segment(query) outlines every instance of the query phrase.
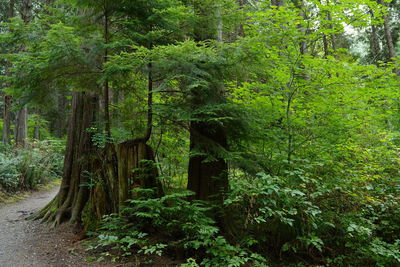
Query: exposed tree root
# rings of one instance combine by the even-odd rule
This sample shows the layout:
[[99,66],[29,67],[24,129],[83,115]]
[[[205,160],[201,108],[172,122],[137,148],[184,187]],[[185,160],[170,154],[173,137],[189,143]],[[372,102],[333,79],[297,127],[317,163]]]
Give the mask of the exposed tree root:
[[74,93],[73,104],[73,114],[70,121],[67,145],[64,164],[63,178],[59,193],[48,205],[34,215],[31,219],[40,219],[44,222],[51,224],[53,227],[65,222],[79,226],[82,222],[82,213],[86,205],[91,208],[88,212],[98,221],[103,215],[118,212],[120,207],[125,204],[126,200],[133,197],[132,188],[155,188],[159,196],[163,194],[161,183],[157,180],[158,174],[157,168],[149,162],[154,161],[153,149],[142,139],[133,140],[118,144],[107,144],[104,149],[99,149],[92,144],[92,137],[89,130],[96,118],[98,98],[89,93]]

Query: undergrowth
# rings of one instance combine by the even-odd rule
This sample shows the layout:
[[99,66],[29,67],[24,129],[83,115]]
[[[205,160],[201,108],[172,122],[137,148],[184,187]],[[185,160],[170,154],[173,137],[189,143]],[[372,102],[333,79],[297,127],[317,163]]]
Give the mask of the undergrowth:
[[267,260],[259,254],[253,252],[244,246],[230,244],[223,235],[213,219],[207,216],[209,209],[202,202],[190,202],[186,199],[193,193],[186,191],[172,194],[159,198],[152,197],[153,191],[149,189],[136,189],[142,196],[138,199],[133,199],[128,201],[130,205],[126,206],[120,214],[113,214],[104,217],[103,222],[96,239],[88,248],[92,250],[101,248],[106,249],[97,260],[102,260],[108,257],[112,260],[117,260],[122,257],[138,254],[149,255],[153,254],[158,255],[166,254],[171,257],[181,257],[177,260],[182,262],[187,259],[185,266],[241,266],[247,263],[256,266],[267,266]]
[[63,144],[58,141],[45,141],[41,142],[30,143],[28,149],[11,149],[7,147],[0,147],[0,188],[2,191],[12,193],[17,191],[34,189],[41,185],[45,184],[54,179],[60,177],[62,173],[63,155]]
[[157,199],[151,189],[137,189],[139,198],[130,200],[120,213],[105,216],[95,238],[88,248],[101,253],[96,260],[110,259],[115,261],[134,255],[161,255],[176,259],[184,266],[273,266],[277,263],[287,266],[400,266],[400,188],[397,180],[393,179],[361,181],[353,178],[337,177],[332,178],[330,167],[319,163],[315,164],[303,162],[280,175],[270,175],[262,172],[253,177],[242,173],[230,178],[231,189],[224,202],[224,219],[223,228],[210,217],[212,207],[206,202],[187,201],[192,192],[185,191],[170,194]]

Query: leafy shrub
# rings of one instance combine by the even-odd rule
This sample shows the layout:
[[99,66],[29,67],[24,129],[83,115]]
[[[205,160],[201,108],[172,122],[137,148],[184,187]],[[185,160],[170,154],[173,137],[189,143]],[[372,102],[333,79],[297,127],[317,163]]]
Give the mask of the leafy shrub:
[[18,162],[19,164],[18,158],[11,158],[7,155],[3,153],[0,153],[0,188],[1,188],[7,191],[12,191],[17,189],[20,185],[20,174],[18,171]]
[[[224,201],[225,219],[224,237],[217,223],[210,217],[215,211],[207,202],[191,202],[187,200],[191,193],[186,191],[155,198],[152,189],[136,189],[136,199],[131,199],[121,213],[104,217],[97,239],[92,248],[107,250],[104,255],[116,257],[130,255],[135,251],[144,255],[170,253],[187,258],[187,262],[181,266],[224,266],[267,265],[265,258],[286,259],[301,259],[305,262],[327,266],[399,266],[400,214],[399,181],[395,179],[373,179],[363,180],[340,176],[341,172],[335,172],[330,166],[320,163],[312,164],[302,160],[301,166],[285,171],[283,175],[277,176],[260,173],[255,177],[248,177],[243,173],[237,172],[235,177],[231,177],[231,190]],[[286,262],[287,266],[300,266],[296,260]]]
[[7,191],[14,191],[24,189],[34,189],[40,184],[44,184],[53,179],[59,177],[62,173],[62,143],[55,141],[53,142],[47,141],[45,142],[40,142],[32,143],[30,148],[25,150],[18,150],[4,149],[0,154],[0,187]]
[[[175,251],[183,250],[185,254],[200,261],[201,266],[241,266],[246,263],[251,263],[266,266],[266,260],[259,255],[239,246],[230,245],[224,237],[219,234],[219,229],[207,214],[210,208],[205,208],[201,202],[190,202],[185,199],[193,193],[189,192],[174,193],[160,198],[151,197],[153,192],[149,189],[137,189],[138,199],[127,200],[130,204],[123,209],[119,215],[105,216],[97,238],[97,243],[89,248],[112,247],[123,256],[131,255],[133,248],[143,254],[155,254],[160,255],[167,249]],[[109,250],[105,253],[109,256]],[[151,235],[152,239],[147,238]],[[162,243],[156,241],[164,241]]]
[[[255,232],[254,243],[269,247],[273,244],[275,250],[281,251],[287,251],[289,250],[297,252],[306,251],[310,252],[313,251],[317,252],[322,250],[323,242],[316,234],[320,227],[327,228],[331,227],[331,223],[323,221],[321,214],[321,209],[311,199],[317,195],[311,195],[304,192],[305,190],[298,189],[288,185],[288,179],[284,177],[274,177],[261,173],[254,179],[239,179],[232,181],[232,191],[225,204],[232,214],[239,215],[239,218],[233,218],[244,223],[244,229],[236,229],[236,231],[244,231],[243,235],[248,237],[248,233]],[[295,174],[301,174],[300,170],[292,173]],[[304,187],[308,186],[304,181]]]
[[255,177],[247,178],[243,176],[231,179],[231,193],[225,201],[225,205],[236,227],[232,227],[231,232],[237,243],[252,241],[251,249],[263,255],[272,254],[279,258],[286,254],[290,258],[302,258],[307,261],[330,266],[362,266],[396,266],[400,264],[399,252],[400,222],[400,199],[397,194],[384,194],[381,189],[393,191],[394,185],[382,184],[382,180],[375,180],[367,182],[350,181],[342,177],[331,179],[312,176],[320,166],[308,164],[304,164],[302,168],[292,170],[281,176],[272,176],[261,172]]

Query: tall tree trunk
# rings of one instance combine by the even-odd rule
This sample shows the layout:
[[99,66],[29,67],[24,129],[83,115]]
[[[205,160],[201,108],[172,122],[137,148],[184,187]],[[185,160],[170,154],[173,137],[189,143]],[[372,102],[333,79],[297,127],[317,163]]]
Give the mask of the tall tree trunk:
[[[228,177],[228,166],[225,160],[215,150],[220,148],[224,149],[228,148],[226,133],[224,129],[219,124],[202,121],[191,121],[189,126],[190,140],[190,154],[188,170],[188,180],[187,189],[195,193],[193,198],[199,200],[210,200],[222,204],[224,194],[227,190],[229,186]],[[217,87],[209,89],[209,99],[222,104],[224,101],[224,90]],[[222,27],[221,14],[218,9],[216,15],[219,22],[216,28],[217,38],[217,42],[222,42]],[[194,90],[192,93],[192,104],[194,108],[201,106],[204,102],[198,99],[203,96],[198,96]],[[206,154],[203,156],[197,156],[198,152]],[[219,221],[221,216],[217,216]]]
[[[4,145],[10,144],[11,140],[11,111],[12,97],[6,94],[4,94],[3,101],[4,99],[3,108],[3,122],[2,137],[2,141]],[[14,17],[14,7],[15,9],[14,3],[15,5],[14,0],[10,0],[9,2],[7,20],[8,20],[13,17]],[[7,64],[7,68],[9,68],[12,66],[9,64]],[[8,69],[7,72],[8,74]]]
[[[392,34],[390,24],[390,18],[388,14],[384,14],[383,17],[384,34],[388,51],[388,60],[394,63],[396,63],[395,57],[396,57],[395,47],[394,46]],[[400,71],[399,69],[395,67],[393,71],[394,72],[398,75],[400,75]],[[385,5],[383,1],[382,0],[378,0],[381,5]]]
[[65,89],[59,93],[57,103],[58,101],[57,120],[55,123],[56,127],[55,132],[57,137],[61,138],[66,135],[68,126],[68,120],[67,116],[68,112],[67,113],[67,108],[69,101],[67,98],[68,91]]
[[[379,60],[379,56],[381,53],[381,49],[379,40],[378,35],[378,30],[376,25],[371,25],[370,47],[370,49],[374,57],[372,60],[374,64],[378,64],[377,63]],[[371,16],[372,19],[374,19],[374,14],[372,10],[370,8],[369,12]]]
[[[109,81],[107,78],[104,83],[104,96],[103,94],[104,102],[104,108],[105,128],[108,139],[109,138],[111,137],[111,121],[109,107],[109,103],[110,99],[109,95],[110,91],[109,86]],[[105,46],[104,59],[104,63],[105,65],[108,61],[108,53],[109,53],[108,49],[109,39],[109,16],[107,2],[106,0],[104,3],[104,15],[103,13],[104,19],[104,40],[106,47]]]
[[15,136],[16,146],[22,148],[26,147],[27,134],[28,130],[27,123],[28,110],[26,105],[24,105],[21,109],[17,111],[16,123],[15,132]]
[[188,184],[187,189],[195,192],[194,199],[201,200],[211,200],[222,204],[223,194],[228,190],[228,166],[224,159],[218,157],[217,153],[213,152],[214,149],[208,149],[209,147],[227,149],[227,144],[226,133],[219,125],[203,122],[191,122],[190,127],[190,152],[196,154],[196,152],[207,153],[210,157],[214,157],[216,159],[211,159],[205,156],[194,155],[190,157],[188,172]]
[[2,137],[2,141],[4,145],[10,144],[11,140],[11,109],[11,96],[7,95],[4,95],[3,114],[3,122]]
[[218,21],[217,24],[217,28],[216,33],[218,43],[223,41],[223,22],[222,20],[220,7],[218,7],[216,11],[216,17]]
[[98,108],[98,99],[94,94],[85,92],[74,92],[72,103],[72,115],[69,122],[68,136],[64,163],[63,178],[59,193],[51,203],[36,215],[37,217],[54,223],[54,225],[67,221],[74,223],[79,223],[81,218],[81,213],[85,204],[89,196],[89,189],[86,185],[91,182],[92,172],[95,168],[94,163],[93,156],[96,150],[91,141],[91,134],[87,129],[91,127],[97,118]]
[[[26,105],[24,105],[17,113],[17,117],[15,131],[15,139],[17,147],[25,147],[26,143],[28,129],[27,128],[28,113],[28,109]],[[25,0],[22,2],[21,17],[22,19],[26,24],[32,21],[33,16],[32,9],[33,7],[32,0]]]
[[[34,130],[33,134],[33,138],[36,140],[40,140],[40,122],[39,120],[35,122]],[[40,110],[37,110],[36,113],[38,115],[42,114],[41,113]]]
[[[238,26],[237,32],[238,31],[237,35],[241,37],[245,37],[245,32],[243,23],[240,23]],[[245,12],[242,10],[244,10],[248,0],[238,0],[238,4],[244,15]],[[243,20],[244,22],[244,17]]]
[[[308,29],[303,25],[299,24],[298,26],[299,30],[302,34],[302,39],[299,44],[300,48],[300,53],[303,55],[307,54],[308,46],[306,39],[307,31]],[[295,0],[294,3],[297,9],[298,8],[300,12],[299,16],[300,15],[306,22],[307,18],[307,15],[303,1],[304,0]],[[325,46],[325,41],[324,43],[324,48]]]
[[[337,48],[336,36],[334,33],[328,34],[330,35],[323,34],[323,38],[324,56],[325,58],[333,52],[333,56],[337,59],[338,59],[338,55],[336,54]],[[334,28],[332,24],[332,21],[331,12],[327,10],[327,11],[324,12],[325,16],[325,18],[324,18],[328,23],[328,29],[333,30]],[[329,1],[326,1],[326,5],[330,5]],[[330,51],[329,45],[329,41],[330,39],[331,49]],[[320,3],[322,4],[321,0]]]
[[393,41],[391,30],[389,23],[389,19],[388,15],[385,14],[383,17],[384,21],[384,29],[385,37],[387,45],[388,51],[389,60],[393,61],[392,60],[396,57]]
[[[137,196],[132,189],[139,188],[154,188],[156,195],[161,196],[163,192],[161,184],[157,179],[158,174],[153,151],[147,143],[150,137],[152,128],[152,95],[153,85],[151,64],[149,64],[148,101],[148,123],[145,136],[119,144],[106,143],[104,148],[95,147],[92,141],[92,131],[87,131],[97,120],[101,102],[93,93],[73,93],[72,114],[69,123],[68,137],[64,165],[63,180],[58,195],[43,209],[32,217],[51,222],[56,225],[65,221],[79,225],[82,220],[82,213],[85,206],[89,214],[94,215],[95,224],[104,214],[119,212],[121,206],[126,205],[126,200]],[[106,122],[106,134],[110,136],[109,91],[109,84],[106,80],[102,93],[104,100],[104,115]],[[104,4],[104,39],[107,46],[109,41],[107,8]],[[106,47],[103,63],[107,63],[108,51]]]
[[33,5],[32,0],[23,0],[21,4],[22,4],[21,11],[21,19],[26,23],[28,23],[32,21],[33,15],[32,11],[33,7]]
[[[222,206],[224,195],[227,191],[229,186],[228,175],[228,166],[225,160],[215,150],[228,148],[226,133],[224,129],[218,124],[202,121],[191,121],[189,126],[190,140],[190,154],[188,170],[188,180],[187,189],[195,193],[191,199],[212,201]],[[210,88],[210,99],[213,99],[222,104],[224,100],[224,91],[217,88]],[[217,41],[222,42],[222,21],[220,21],[217,26],[216,30],[217,34]],[[193,98],[192,106],[198,107],[199,96],[196,96],[196,92],[192,92]],[[220,223],[224,220],[221,214],[213,214]],[[221,14],[219,10],[217,14],[217,19],[221,20]],[[199,152],[205,155],[198,155]],[[215,209],[214,213],[219,211]]]

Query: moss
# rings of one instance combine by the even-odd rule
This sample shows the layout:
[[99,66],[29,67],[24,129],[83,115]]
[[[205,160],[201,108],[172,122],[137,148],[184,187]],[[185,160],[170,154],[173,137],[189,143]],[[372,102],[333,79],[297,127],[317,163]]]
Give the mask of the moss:
[[99,226],[100,222],[100,219],[96,216],[96,212],[94,210],[93,206],[89,200],[82,211],[82,220],[84,228],[86,232],[92,232],[97,230]]

